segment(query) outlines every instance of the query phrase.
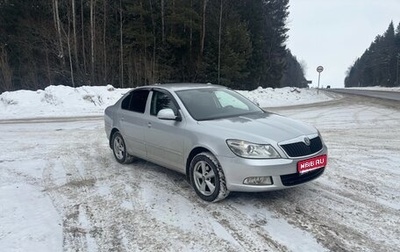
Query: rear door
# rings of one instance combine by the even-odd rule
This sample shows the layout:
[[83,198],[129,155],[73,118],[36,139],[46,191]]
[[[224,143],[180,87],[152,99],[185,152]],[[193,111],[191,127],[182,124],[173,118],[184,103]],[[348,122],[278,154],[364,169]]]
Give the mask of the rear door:
[[125,140],[127,148],[128,153],[137,157],[146,158],[146,153],[145,134],[144,132],[147,125],[146,115],[145,114],[147,101],[150,91],[151,90],[145,89],[135,89],[121,102],[120,129],[121,133]]

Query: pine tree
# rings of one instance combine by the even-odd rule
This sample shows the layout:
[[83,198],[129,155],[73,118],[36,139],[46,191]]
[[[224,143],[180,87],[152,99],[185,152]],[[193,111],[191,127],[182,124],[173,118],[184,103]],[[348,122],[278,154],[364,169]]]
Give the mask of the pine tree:
[[[173,0],[169,1],[161,0],[114,1],[104,0],[64,0],[9,0],[0,2],[0,91],[20,89],[35,89],[54,84],[73,85],[102,85],[111,84],[118,87],[131,87],[159,82],[207,82],[218,83],[239,89],[252,89],[262,86],[278,87],[290,82],[299,85],[294,59],[286,50],[285,41],[287,37],[286,19],[288,14],[288,0]],[[395,75],[390,68],[391,81]]]
[[293,56],[290,50],[287,50],[286,56],[285,59],[285,63],[283,75],[280,86],[283,87],[290,86],[303,87],[307,87],[307,81],[304,76],[304,72],[303,68],[297,60],[295,56]]
[[349,70],[345,79],[345,86],[348,87],[371,86],[384,86],[391,87],[397,85],[397,77],[398,73],[397,68],[397,58],[400,48],[396,40],[398,33],[396,34],[393,23],[392,21],[383,35],[378,35],[370,46],[358,60],[354,64]]

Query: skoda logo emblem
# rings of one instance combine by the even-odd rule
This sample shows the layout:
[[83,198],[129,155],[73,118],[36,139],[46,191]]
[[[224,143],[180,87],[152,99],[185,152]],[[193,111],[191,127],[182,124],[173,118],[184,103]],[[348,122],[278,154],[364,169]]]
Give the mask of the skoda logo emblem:
[[307,137],[304,138],[304,143],[308,146],[310,146],[310,139]]

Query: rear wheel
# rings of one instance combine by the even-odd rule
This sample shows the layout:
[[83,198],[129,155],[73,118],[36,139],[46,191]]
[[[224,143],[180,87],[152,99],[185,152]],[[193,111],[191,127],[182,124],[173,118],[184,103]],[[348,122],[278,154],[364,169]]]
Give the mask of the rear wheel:
[[113,135],[112,140],[112,147],[114,156],[116,160],[120,163],[125,164],[130,163],[133,161],[133,157],[127,153],[126,148],[125,142],[122,136],[119,132],[115,132]]
[[190,175],[191,183],[195,191],[199,197],[206,201],[212,202],[216,202],[221,200],[225,198],[230,194],[226,187],[226,183],[224,174],[220,165],[218,161],[211,153],[207,152],[203,152],[196,155],[192,160],[190,166]]

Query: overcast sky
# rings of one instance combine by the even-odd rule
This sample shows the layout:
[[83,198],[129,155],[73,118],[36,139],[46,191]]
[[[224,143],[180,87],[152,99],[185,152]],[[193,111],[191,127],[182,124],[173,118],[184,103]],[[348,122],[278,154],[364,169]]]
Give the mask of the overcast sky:
[[400,0],[290,0],[289,16],[287,25],[290,30],[287,42],[287,46],[301,63],[305,63],[305,74],[307,79],[313,81],[312,86],[317,86],[318,82],[318,75],[316,68],[320,65],[325,68],[321,75],[320,85],[325,87],[330,84],[333,87],[344,87],[344,80],[347,70],[354,62],[357,58],[361,56],[374,40],[377,35],[382,34],[387,30],[389,24],[393,19],[395,30],[400,21]]

